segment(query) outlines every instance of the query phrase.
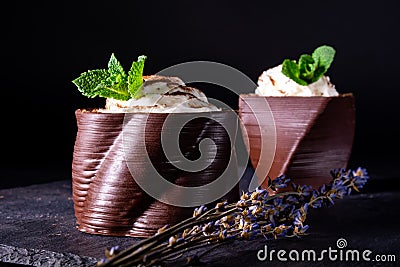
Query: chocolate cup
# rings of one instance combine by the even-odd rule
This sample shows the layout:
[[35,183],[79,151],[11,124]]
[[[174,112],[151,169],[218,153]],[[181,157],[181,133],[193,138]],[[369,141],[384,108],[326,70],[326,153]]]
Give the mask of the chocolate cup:
[[[354,98],[352,94],[347,94],[336,97],[264,97],[251,94],[242,94],[239,99],[239,114],[242,130],[246,132],[249,141],[245,144],[249,151],[251,162],[257,173],[257,167],[263,162],[259,162],[261,150],[261,138],[268,138],[265,132],[260,129],[272,122],[263,119],[262,112],[270,112],[265,106],[267,101],[274,119],[276,131],[276,149],[272,164],[267,176],[273,179],[280,175],[284,174],[297,184],[307,184],[315,188],[331,180],[330,170],[337,168],[345,168],[349,160],[353,142],[355,127],[355,109]],[[267,187],[267,179],[264,179],[263,187]],[[259,120],[257,123],[256,112]],[[261,179],[266,177],[257,177]]]
[[[147,165],[142,159],[145,155],[138,155],[134,158],[125,158],[122,132],[126,118],[124,113],[102,113],[94,111],[75,110],[78,128],[73,155],[72,170],[72,182],[74,209],[77,222],[77,228],[81,231],[94,234],[121,236],[148,237],[154,235],[158,229],[168,224],[172,225],[191,216],[194,208],[188,207],[178,207],[166,204],[151,197],[137,184],[128,165],[134,163],[135,175],[141,175],[147,179]],[[212,138],[217,149],[215,156],[206,169],[196,172],[191,172],[180,170],[168,160],[163,152],[161,142],[161,133],[172,129],[161,127],[168,116],[184,116],[184,114],[140,113],[130,113],[128,118],[139,122],[133,126],[133,136],[143,137],[149,158],[154,167],[163,178],[177,185],[188,187],[204,185],[216,180],[227,167],[233,150],[229,136],[224,127],[212,118],[216,118],[231,125],[237,123],[236,113],[232,111],[209,112],[209,118],[198,118],[188,122],[181,130],[179,134],[179,143],[181,151],[188,159],[194,160],[198,157],[200,141],[205,138]],[[231,191],[221,198],[230,201],[235,201],[240,197],[237,185]],[[210,145],[202,148],[202,152],[206,153],[216,148]],[[135,146],[128,147],[135,153]],[[199,194],[207,194],[200,190]]]

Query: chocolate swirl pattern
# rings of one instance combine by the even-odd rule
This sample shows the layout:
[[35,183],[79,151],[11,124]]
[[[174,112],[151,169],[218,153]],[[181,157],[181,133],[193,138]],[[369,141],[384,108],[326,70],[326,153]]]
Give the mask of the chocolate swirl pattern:
[[[233,148],[234,141],[228,134],[224,125],[230,125],[237,128],[237,117],[234,111],[209,112],[207,117],[197,116],[185,124],[175,138],[179,138],[179,152],[175,155],[165,155],[161,140],[162,134],[175,134],[176,130],[173,126],[162,127],[169,116],[188,116],[184,114],[148,113],[131,113],[127,116],[123,113],[99,113],[95,111],[77,110],[76,115],[78,130],[74,150],[72,168],[74,209],[78,227],[81,231],[96,234],[124,236],[147,237],[152,235],[160,228],[168,224],[174,224],[192,215],[193,207],[178,207],[164,203],[150,196],[140,187],[136,181],[149,179],[150,185],[152,177],[149,173],[149,167],[144,159],[143,151],[139,150],[139,144],[144,143],[153,168],[168,182],[184,187],[202,186],[214,182],[224,173],[230,175],[237,181],[237,166],[231,162],[235,152]],[[194,161],[200,158],[204,161],[204,169],[194,172],[180,169],[176,163],[180,160],[179,153],[183,154],[187,160]],[[238,187],[236,186],[221,198],[233,201],[239,197]],[[181,197],[179,190],[170,191],[158,187],[162,194],[173,194],[174,199]],[[128,135],[123,135],[124,128],[129,120]],[[206,190],[198,190],[196,194],[207,194]],[[201,142],[209,138],[212,142]]]

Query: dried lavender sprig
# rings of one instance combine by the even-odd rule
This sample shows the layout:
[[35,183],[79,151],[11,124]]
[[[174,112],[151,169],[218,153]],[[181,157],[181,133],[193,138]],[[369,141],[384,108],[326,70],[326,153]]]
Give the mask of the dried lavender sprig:
[[[365,184],[369,178],[365,169],[359,168],[354,171],[350,170],[338,169],[331,171],[333,179],[329,184],[321,186],[317,191],[306,185],[301,186],[292,184],[293,191],[280,193],[270,196],[268,190],[259,188],[253,192],[243,193],[240,200],[236,203],[219,203],[213,208],[208,210],[203,206],[195,209],[194,216],[183,221],[169,228],[161,228],[157,235],[142,241],[119,254],[113,255],[108,261],[98,264],[102,266],[151,266],[191,250],[234,239],[249,239],[261,235],[267,238],[303,236],[309,227],[304,224],[309,207],[316,208],[333,204],[333,199],[339,199],[346,195],[350,194],[352,190],[359,191]],[[285,187],[290,180],[283,176],[269,182],[269,189],[274,190]]]
[[[139,259],[144,257],[149,250],[154,249],[155,246],[169,239],[173,235],[183,229],[187,228],[214,220],[234,212],[236,209],[235,207],[226,211],[206,217],[204,215],[208,214],[216,209],[209,210],[204,214],[199,214],[196,216],[187,219],[173,226],[166,231],[161,231],[156,235],[150,238],[144,240],[122,252],[116,257],[112,258],[102,266],[119,266],[129,260],[128,258],[135,257]],[[204,209],[205,207],[203,206],[198,209]],[[108,265],[113,264],[115,265]]]

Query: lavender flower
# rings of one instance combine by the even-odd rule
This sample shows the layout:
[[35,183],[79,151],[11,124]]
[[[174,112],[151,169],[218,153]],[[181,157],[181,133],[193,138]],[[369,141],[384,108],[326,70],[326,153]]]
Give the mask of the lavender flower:
[[[230,240],[250,240],[258,236],[262,236],[267,239],[275,239],[283,237],[300,237],[306,235],[309,227],[305,224],[309,208],[318,208],[333,205],[335,199],[342,198],[353,190],[358,191],[364,186],[369,177],[367,171],[361,167],[354,171],[341,169],[331,170],[333,180],[328,184],[321,186],[318,190],[306,185],[292,185],[293,191],[278,193],[269,196],[269,190],[275,191],[286,186],[290,180],[284,176],[280,176],[274,180],[269,182],[269,187],[265,189],[258,188],[253,192],[243,192],[238,202],[234,203],[221,202],[216,204],[214,208],[208,209],[204,206],[195,209],[192,217],[173,226],[165,226],[159,230],[155,236],[144,240],[119,253],[117,248],[112,248],[106,253],[108,259],[99,261],[98,266],[154,266],[164,261],[181,255],[187,251],[200,248],[223,244]],[[198,262],[207,251],[188,260]]]
[[272,180],[271,185],[271,189],[275,191],[278,189],[284,188],[288,186],[287,185],[289,182],[291,180],[284,175],[282,175],[276,178],[277,179]]

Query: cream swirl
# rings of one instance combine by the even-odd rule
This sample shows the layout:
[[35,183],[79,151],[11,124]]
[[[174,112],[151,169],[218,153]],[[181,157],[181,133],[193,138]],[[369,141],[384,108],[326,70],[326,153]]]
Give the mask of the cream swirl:
[[184,82],[179,77],[170,77],[154,75],[150,76],[144,76],[143,95],[141,98],[124,101],[107,98],[105,109],[98,110],[101,112],[142,112],[165,113],[205,112],[214,111],[220,111],[220,109],[208,102],[207,98],[203,92],[196,88],[186,86]]
[[282,71],[282,64],[273,68],[267,70],[262,73],[258,80],[258,86],[255,91],[256,94],[263,96],[322,96],[326,97],[339,95],[334,86],[330,81],[329,76],[323,76],[317,81],[306,86],[302,86],[283,74]]

